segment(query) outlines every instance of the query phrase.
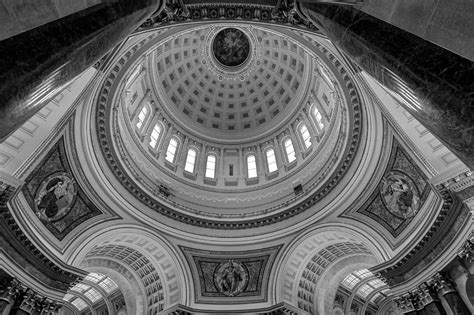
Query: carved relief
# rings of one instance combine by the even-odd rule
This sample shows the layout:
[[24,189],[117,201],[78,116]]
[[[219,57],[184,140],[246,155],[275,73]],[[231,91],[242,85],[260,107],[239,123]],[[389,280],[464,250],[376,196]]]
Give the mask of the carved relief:
[[420,205],[420,198],[418,190],[416,186],[409,176],[399,171],[393,171],[384,176],[381,183],[380,190],[382,197],[382,201],[390,212],[397,217],[405,219],[413,217],[419,209]]
[[217,268],[214,274],[214,279],[216,288],[222,293],[228,296],[236,296],[241,293],[248,283],[248,272],[246,268],[242,263],[231,260],[227,262],[221,263]]

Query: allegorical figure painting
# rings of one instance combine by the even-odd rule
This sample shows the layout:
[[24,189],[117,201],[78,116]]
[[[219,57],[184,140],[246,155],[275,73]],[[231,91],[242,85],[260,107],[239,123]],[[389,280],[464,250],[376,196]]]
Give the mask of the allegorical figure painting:
[[240,65],[246,61],[250,53],[250,43],[248,38],[243,32],[238,29],[234,28],[225,28],[218,33],[215,37],[212,44],[213,52],[217,60],[222,64],[226,66],[233,67]]
[[241,263],[230,260],[227,262],[222,263],[215,269],[214,277],[215,285],[218,291],[228,296],[236,296],[242,292],[247,284],[248,280],[248,273],[245,268]]
[[38,190],[35,200],[37,214],[40,219],[48,221],[55,221],[60,219],[66,215],[70,210],[76,196],[77,190],[75,182],[67,173],[57,173],[46,178],[41,185]]
[[382,179],[381,191],[382,201],[391,213],[396,216],[405,219],[413,217],[419,209],[420,205],[420,196],[417,188],[413,180],[406,175],[400,172],[390,172]]

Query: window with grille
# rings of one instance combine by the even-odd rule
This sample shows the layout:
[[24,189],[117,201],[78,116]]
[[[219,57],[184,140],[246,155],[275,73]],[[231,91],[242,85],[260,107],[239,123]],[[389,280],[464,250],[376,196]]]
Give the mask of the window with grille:
[[161,126],[158,124],[157,123],[154,127],[152,132],[150,136],[150,140],[149,144],[152,148],[156,148],[157,144],[158,144],[158,140],[162,130]]
[[143,107],[140,112],[138,116],[138,120],[136,126],[139,129],[141,129],[149,113],[147,106],[143,106]]
[[302,124],[300,128],[299,129],[304,144],[306,149],[308,149],[311,145],[311,137],[309,132],[306,126],[307,125]]
[[271,173],[278,170],[277,161],[276,162],[275,151],[272,149],[268,149],[267,151],[266,149],[266,154],[267,162],[268,172]]
[[174,162],[177,149],[178,146],[178,142],[175,138],[171,138],[171,139],[168,146],[166,154],[166,160],[171,163],[173,163]]
[[196,161],[197,153],[195,149],[189,148],[191,149],[188,149],[185,165],[185,171],[192,173],[194,172],[195,163]]
[[293,144],[291,139],[288,139],[284,141],[284,143],[285,151],[287,156],[288,162],[291,163],[296,160],[296,156]]
[[211,154],[212,155],[208,155],[207,159],[206,168],[205,177],[210,178],[215,178],[216,159],[216,156]]
[[250,155],[248,156],[247,157],[247,164],[248,178],[256,178],[257,176],[257,171],[256,160],[255,155]]

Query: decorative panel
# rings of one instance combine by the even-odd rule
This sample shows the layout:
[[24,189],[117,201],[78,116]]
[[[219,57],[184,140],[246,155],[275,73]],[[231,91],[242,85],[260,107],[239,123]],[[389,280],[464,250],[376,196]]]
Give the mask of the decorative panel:
[[76,227],[87,220],[102,213],[88,198],[76,181],[69,164],[66,156],[63,137],[53,147],[50,151],[31,173],[26,179],[22,191],[27,201],[31,208],[50,232],[57,238],[61,240]]
[[191,268],[195,291],[195,303],[217,304],[221,304],[225,303],[229,304],[252,303],[264,302],[268,301],[268,283],[272,266],[281,246],[278,246],[259,250],[227,252],[223,251],[218,252],[201,250],[184,247],[180,247],[183,252]]
[[390,160],[387,168],[381,181],[369,200],[358,212],[367,216],[375,220],[388,230],[395,238],[405,229],[422,207],[429,193],[430,189],[426,176],[416,164],[411,157],[407,154],[399,143],[394,139]]

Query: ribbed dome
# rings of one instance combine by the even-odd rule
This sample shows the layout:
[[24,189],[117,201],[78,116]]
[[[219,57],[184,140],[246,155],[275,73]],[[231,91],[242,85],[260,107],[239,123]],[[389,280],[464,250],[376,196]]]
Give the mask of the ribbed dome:
[[[305,89],[304,82],[311,82],[304,79],[310,69],[309,64],[309,56],[302,47],[286,38],[252,26],[218,25],[197,28],[191,32],[181,34],[159,45],[154,52],[154,74],[155,85],[164,108],[178,120],[185,122],[194,129],[212,138],[233,139],[244,139],[264,133],[278,122],[288,117],[296,108]],[[245,40],[250,41],[248,56],[239,65],[230,67],[225,65],[216,58],[215,45],[226,39],[219,36],[233,31],[243,37],[241,45],[245,47]],[[244,47],[235,53],[243,53]]]

